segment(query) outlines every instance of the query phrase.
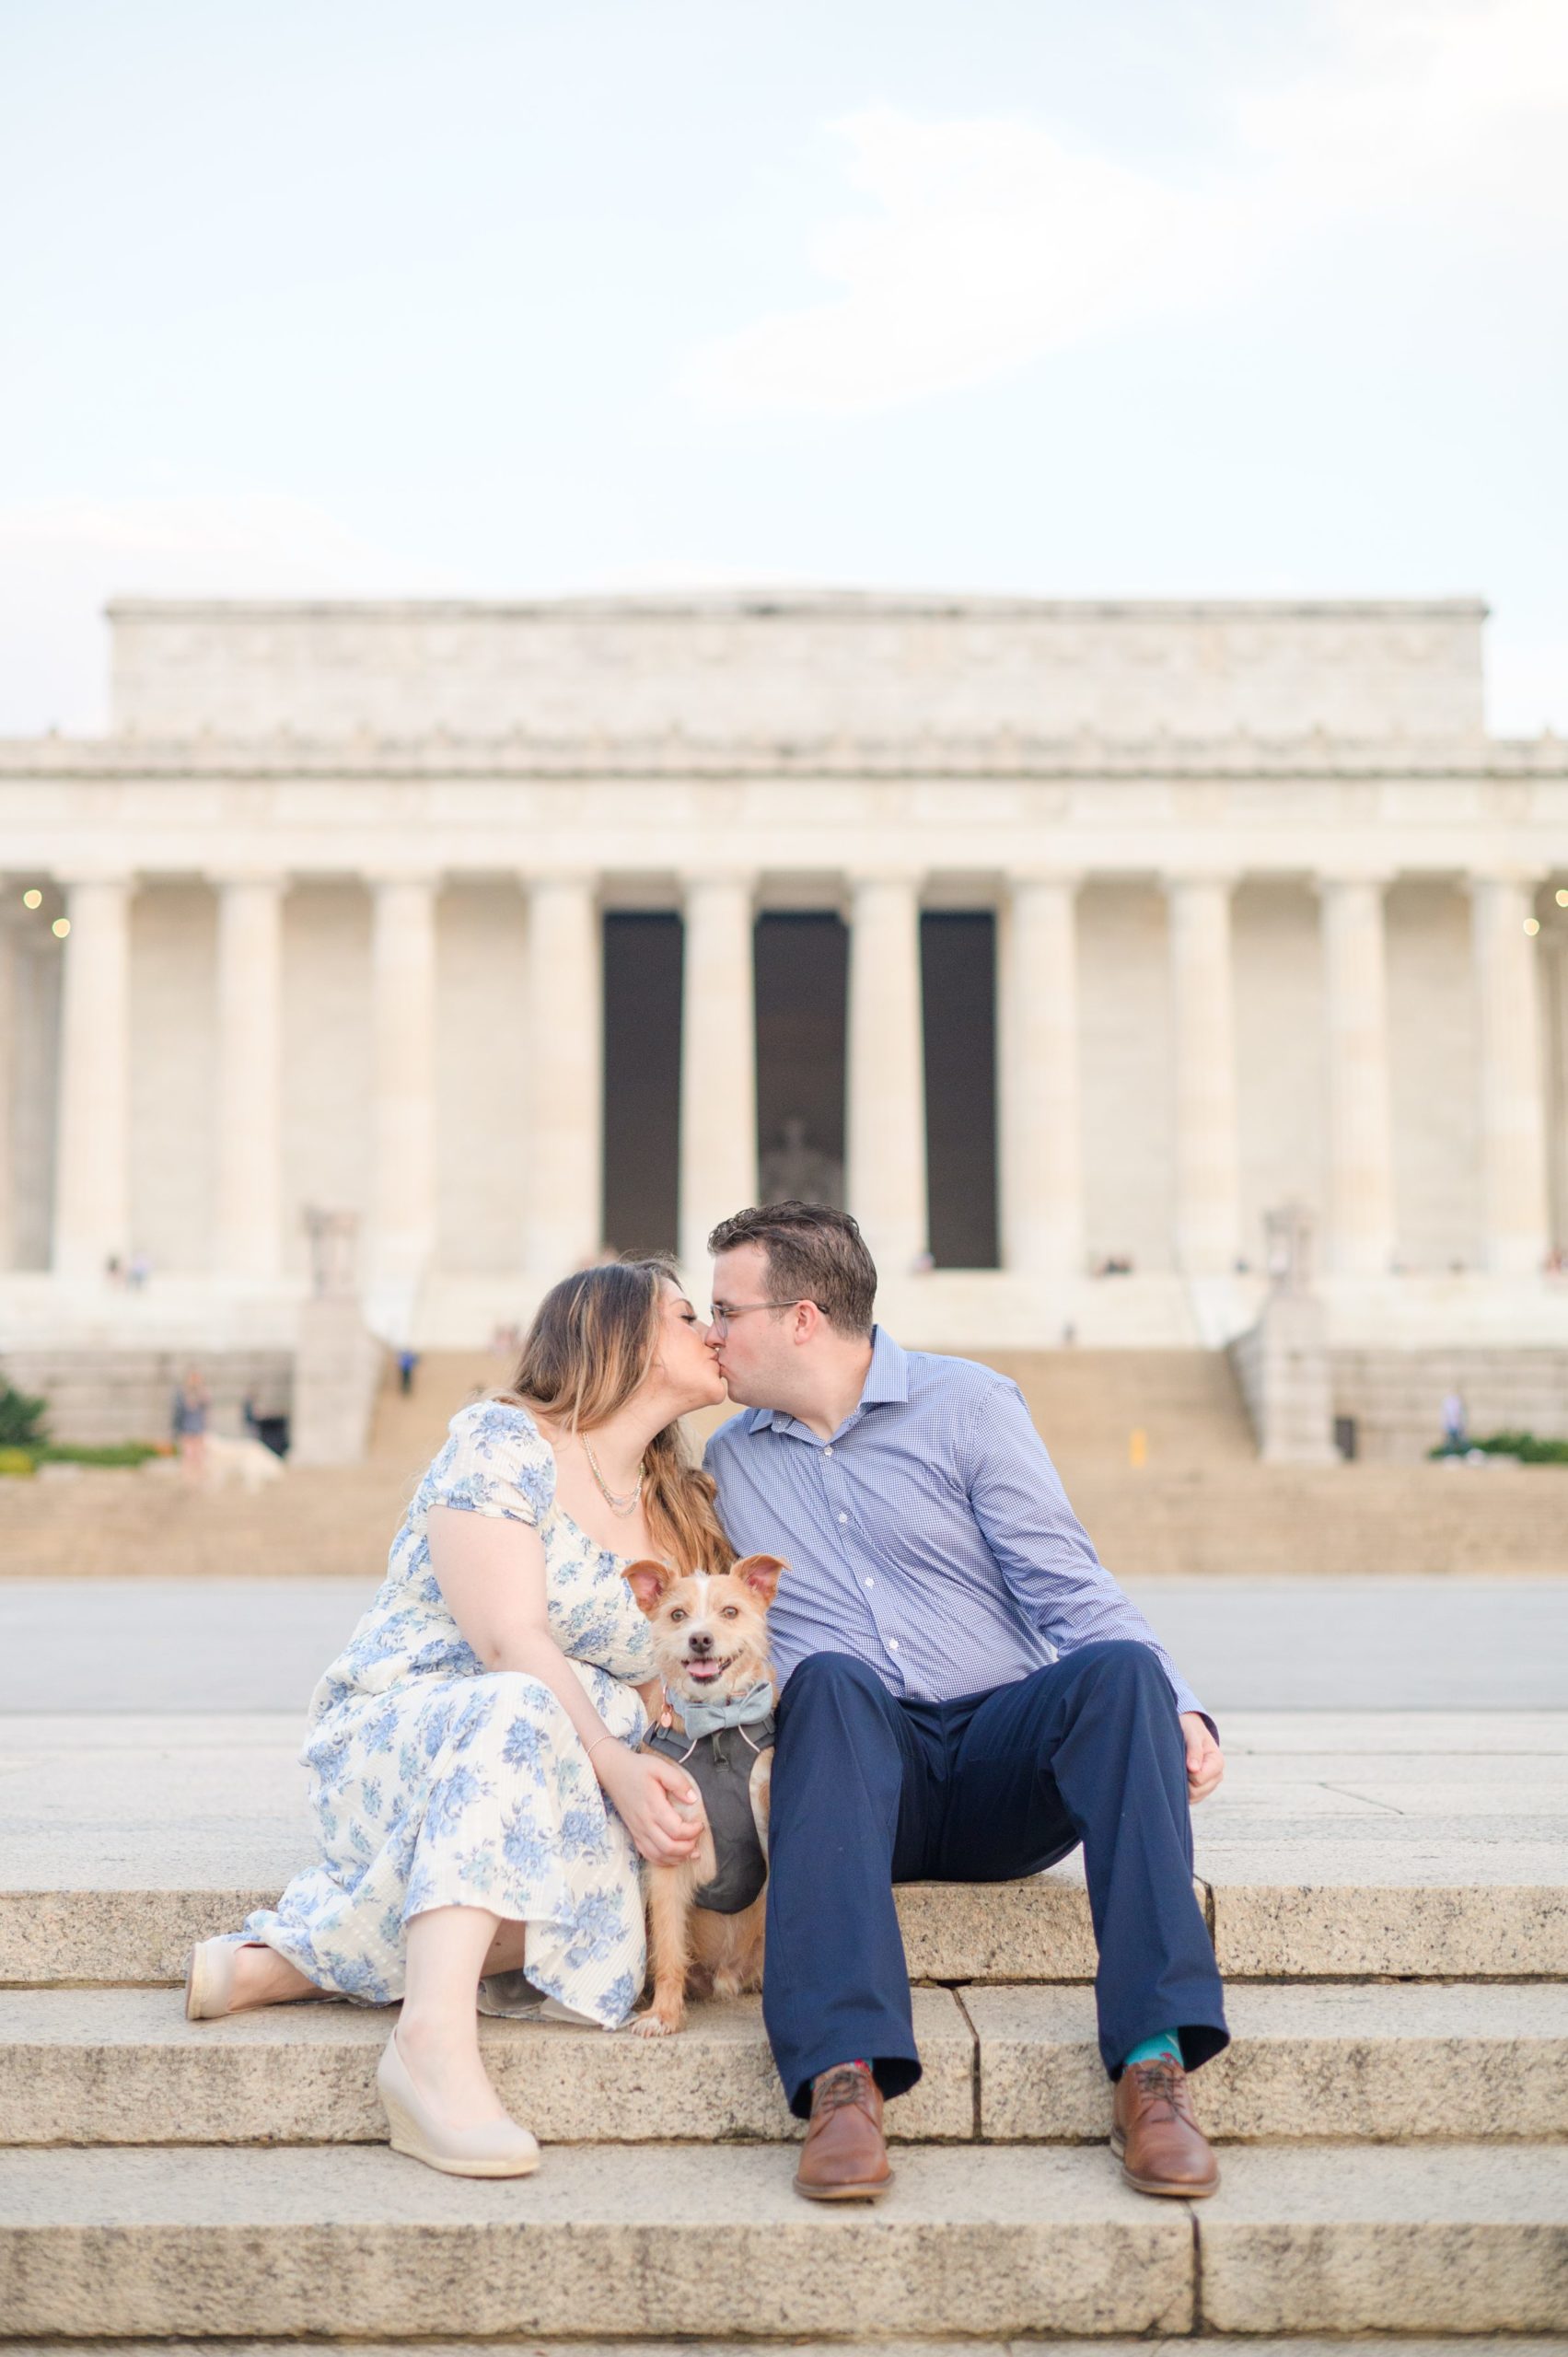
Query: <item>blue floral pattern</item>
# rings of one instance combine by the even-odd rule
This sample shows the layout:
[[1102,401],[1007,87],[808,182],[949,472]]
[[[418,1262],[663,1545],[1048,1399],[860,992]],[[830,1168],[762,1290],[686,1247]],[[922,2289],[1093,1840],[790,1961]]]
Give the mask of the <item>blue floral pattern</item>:
[[265,1940],[322,1988],[364,2002],[389,2003],[401,1995],[407,1922],[431,1908],[470,1904],[526,1924],[526,1976],[535,1988],[610,2028],[627,2020],[644,1982],[645,1960],[639,1859],[626,1829],[601,1792],[578,1736],[550,1689],[524,1673],[484,1671],[447,1609],[431,1568],[426,1519],[438,1504],[535,1527],[545,1550],[549,1626],[607,1726],[631,1747],[640,1743],[647,1720],[633,1684],[652,1675],[649,1627],[622,1577],[625,1560],[598,1546],[554,1504],[554,1455],[526,1410],[484,1400],[461,1410],[412,1499],[377,1597],[312,1697],[305,1751],[321,1857],[290,1883],[275,1908],[250,1916],[245,1934]]

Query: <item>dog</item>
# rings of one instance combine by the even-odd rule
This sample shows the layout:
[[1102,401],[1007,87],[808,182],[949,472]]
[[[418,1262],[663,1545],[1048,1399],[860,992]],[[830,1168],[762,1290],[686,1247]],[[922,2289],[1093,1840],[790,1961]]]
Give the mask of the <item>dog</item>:
[[770,1662],[766,1620],[784,1563],[775,1556],[747,1556],[724,1573],[678,1574],[659,1562],[637,1561],[624,1573],[639,1605],[653,1625],[655,1666],[665,1689],[666,1709],[645,1746],[686,1765],[704,1799],[704,1828],[695,1855],[684,1864],[647,1868],[648,1927],[655,1988],[650,2008],[632,2024],[635,2034],[653,2038],[682,2029],[689,1993],[733,1996],[761,1987],[768,1814],[776,1685]]

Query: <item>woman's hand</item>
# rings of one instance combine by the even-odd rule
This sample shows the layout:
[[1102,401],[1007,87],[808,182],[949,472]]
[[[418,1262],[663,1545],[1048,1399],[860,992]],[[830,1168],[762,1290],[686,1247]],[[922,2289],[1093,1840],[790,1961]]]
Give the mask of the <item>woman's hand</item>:
[[656,1866],[684,1864],[694,1852],[705,1823],[697,1787],[684,1770],[653,1753],[630,1751],[617,1741],[596,1752],[595,1764],[600,1782],[630,1831],[639,1853]]

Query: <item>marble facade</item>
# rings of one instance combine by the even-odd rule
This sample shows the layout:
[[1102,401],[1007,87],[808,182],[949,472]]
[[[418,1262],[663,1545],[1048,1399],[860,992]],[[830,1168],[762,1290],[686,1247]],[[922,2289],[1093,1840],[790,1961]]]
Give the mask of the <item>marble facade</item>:
[[[679,1244],[700,1288],[710,1221],[757,1190],[752,931],[758,911],[832,908],[848,925],[844,1188],[886,1273],[889,1311],[912,1341],[1220,1341],[1250,1322],[1261,1285],[1263,1212],[1290,1199],[1313,1210],[1336,1338],[1541,1342],[1562,1335],[1567,1297],[1547,1263],[1568,1237],[1568,751],[1484,733],[1481,608],[1473,601],[1131,604],[782,593],[491,605],[122,604],[112,610],[114,710],[103,738],[0,742],[0,1335],[116,1318],[105,1266],[144,1253],[155,1272],[140,1305],[209,1340],[284,1332],[305,1286],[307,1204],[361,1213],[367,1292],[380,1322],[432,1343],[473,1343],[600,1245],[602,912],[669,909],[684,923]],[[925,909],[995,912],[1000,1268],[919,1271],[927,1233],[920,925]]]

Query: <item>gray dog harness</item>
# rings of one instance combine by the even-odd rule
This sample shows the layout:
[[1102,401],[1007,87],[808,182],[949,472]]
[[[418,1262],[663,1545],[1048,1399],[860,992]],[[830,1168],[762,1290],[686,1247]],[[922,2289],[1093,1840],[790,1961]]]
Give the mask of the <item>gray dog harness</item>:
[[695,1892],[694,1905],[709,1911],[735,1915],[752,1904],[766,1885],[767,1864],[750,1801],[749,1780],[757,1757],[774,1744],[774,1720],[771,1707],[763,1714],[716,1726],[703,1734],[656,1725],[645,1737],[645,1746],[688,1770],[702,1794],[717,1861],[715,1875]]

